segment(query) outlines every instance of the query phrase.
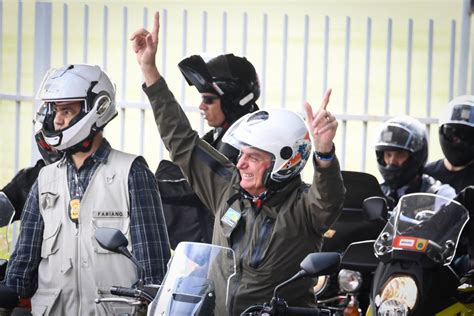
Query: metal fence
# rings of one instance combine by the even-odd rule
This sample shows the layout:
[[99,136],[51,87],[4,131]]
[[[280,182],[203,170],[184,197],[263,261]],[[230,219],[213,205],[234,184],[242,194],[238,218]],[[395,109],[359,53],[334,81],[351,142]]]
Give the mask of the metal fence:
[[[211,46],[218,50],[248,56],[257,68],[263,92],[259,102],[260,107],[297,105],[294,109],[301,110],[303,101],[310,97],[317,106],[318,98],[331,84],[330,76],[337,77],[341,97],[334,111],[340,123],[338,153],[343,168],[363,171],[367,170],[367,154],[370,150],[370,137],[374,126],[396,114],[415,115],[430,128],[437,123],[437,117],[433,116],[433,96],[439,108],[454,96],[474,92],[474,71],[471,46],[471,0],[462,0],[461,18],[451,20],[449,24],[436,25],[433,19],[419,22],[409,18],[396,29],[391,17],[374,27],[374,17],[367,17],[356,30],[354,20],[348,16],[342,21],[327,16],[315,17],[308,13],[304,15],[295,32],[289,13],[279,17],[279,22],[271,24],[272,15],[265,13],[258,15],[245,12],[237,16],[222,11],[211,21],[207,10],[190,16],[186,9],[171,17],[167,9],[162,9],[158,62],[160,69],[171,85],[179,87],[177,97],[187,112],[197,114],[197,106],[192,104],[185,81],[179,75],[177,69],[170,70],[176,60],[196,51],[209,51]],[[126,147],[127,138],[133,137],[136,142],[134,152],[147,156],[151,146],[160,160],[166,154],[155,134],[148,134],[149,106],[142,93],[129,93],[139,91],[138,67],[132,68],[133,60],[128,36],[140,25],[149,27],[153,12],[147,8],[133,8],[111,4],[103,6],[61,4],[61,10],[57,11],[58,4],[35,2],[34,9],[34,41],[32,51],[25,53],[24,44],[25,4],[19,0],[17,4],[16,30],[17,38],[15,53],[9,52],[16,57],[15,82],[14,92],[8,92],[0,85],[0,102],[15,102],[15,112],[9,120],[13,123],[14,150],[3,155],[13,155],[15,173],[20,167],[20,154],[25,143],[31,144],[32,161],[38,157],[30,135],[20,135],[21,108],[34,102],[34,94],[44,73],[51,67],[70,62],[89,62],[101,65],[108,72],[114,72],[119,92],[117,96],[120,111],[117,142],[122,149]],[[433,57],[436,52],[435,46],[440,41],[447,66],[446,77],[440,84],[446,93],[433,93],[434,70],[438,69]],[[23,62],[26,54],[32,58],[32,86],[28,92],[22,86]],[[0,23],[0,58],[8,49],[4,23]],[[414,68],[417,76],[425,77],[424,84],[413,89]],[[414,59],[423,54],[423,75],[418,74],[418,66]],[[5,20],[4,2],[0,2],[0,22]],[[71,33],[80,34],[77,45],[71,44]],[[201,132],[205,129],[204,120],[197,118],[198,128]],[[414,32],[414,23],[423,24],[423,32]],[[438,39],[434,31],[442,30],[449,35]],[[132,115],[137,128],[129,127],[127,119]],[[412,101],[420,98],[424,94],[422,105],[417,100],[416,111]],[[394,63],[394,54],[403,59],[403,63]],[[380,33],[382,27],[384,36],[374,39],[374,32]],[[278,25],[278,39],[274,39],[274,25]],[[228,25],[235,25],[237,20],[240,28],[236,31]],[[5,78],[5,69],[0,62],[0,73]],[[357,86],[357,92],[351,94],[351,86]],[[378,106],[373,105],[373,98],[378,99]],[[73,50],[77,58],[70,58]],[[131,22],[132,16],[140,23]],[[78,12],[82,19],[76,21]],[[92,16],[100,17],[92,22]],[[357,162],[352,161],[357,154]],[[354,71],[357,79],[354,84]]]

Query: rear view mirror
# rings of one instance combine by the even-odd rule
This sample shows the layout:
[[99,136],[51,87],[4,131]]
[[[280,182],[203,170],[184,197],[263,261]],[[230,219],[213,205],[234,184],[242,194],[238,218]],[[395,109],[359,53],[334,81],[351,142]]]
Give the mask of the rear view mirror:
[[366,215],[367,219],[373,221],[378,220],[382,220],[386,221],[388,212],[387,205],[386,198],[374,196],[376,197],[372,197],[366,198],[363,202],[363,207],[365,216]]

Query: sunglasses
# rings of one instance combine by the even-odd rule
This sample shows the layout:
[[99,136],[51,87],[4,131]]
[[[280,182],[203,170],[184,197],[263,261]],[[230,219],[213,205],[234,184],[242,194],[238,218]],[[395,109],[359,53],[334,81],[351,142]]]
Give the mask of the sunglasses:
[[202,97],[202,103],[209,105],[213,104],[215,101],[216,100],[220,98],[217,96],[205,95],[203,96]]

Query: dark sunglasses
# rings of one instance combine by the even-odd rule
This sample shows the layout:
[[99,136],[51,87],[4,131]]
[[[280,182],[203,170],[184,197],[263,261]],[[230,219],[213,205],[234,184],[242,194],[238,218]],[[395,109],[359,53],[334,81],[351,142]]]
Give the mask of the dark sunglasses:
[[213,104],[215,101],[216,100],[220,98],[218,96],[204,95],[206,96],[202,96],[202,103],[209,105]]

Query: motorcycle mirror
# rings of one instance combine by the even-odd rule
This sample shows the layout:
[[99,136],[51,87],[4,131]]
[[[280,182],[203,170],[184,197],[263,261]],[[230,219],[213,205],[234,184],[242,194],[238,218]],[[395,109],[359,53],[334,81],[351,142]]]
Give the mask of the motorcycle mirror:
[[388,212],[387,208],[387,204],[386,200],[382,197],[374,196],[375,197],[370,197],[365,199],[363,202],[363,207],[364,213],[366,216],[368,220],[373,221],[378,220],[382,220],[386,221]]
[[128,245],[128,241],[124,234],[119,230],[114,228],[104,227],[100,227],[96,229],[95,238],[101,247],[109,251],[125,255],[128,258],[138,267],[139,273],[139,283],[138,287],[143,289],[143,284],[144,268],[138,261],[130,252],[127,247]]
[[15,214],[15,210],[13,206],[8,198],[4,193],[0,191],[0,227],[2,227],[6,226],[10,224]]
[[303,272],[303,277],[315,277],[321,275],[327,275],[331,274],[336,273],[339,269],[341,258],[340,254],[335,252],[327,252],[325,253],[312,253],[306,256],[304,260],[301,262],[300,267]]
[[305,258],[300,264],[301,270],[292,277],[291,278],[276,286],[274,290],[273,296],[275,299],[276,294],[279,289],[296,280],[306,277],[315,277],[323,275],[333,274],[340,270],[341,255],[336,252],[326,252],[322,253],[314,253],[308,254]]
[[123,253],[123,249],[128,246],[128,240],[120,230],[112,228],[106,227],[101,227],[96,230],[95,234],[95,238],[101,247],[109,251],[117,253]]
[[375,271],[375,270],[379,263],[379,259],[374,255],[374,244],[375,240],[368,240],[364,241],[354,242],[349,245],[343,254],[341,264],[341,269],[346,269],[369,273]]

